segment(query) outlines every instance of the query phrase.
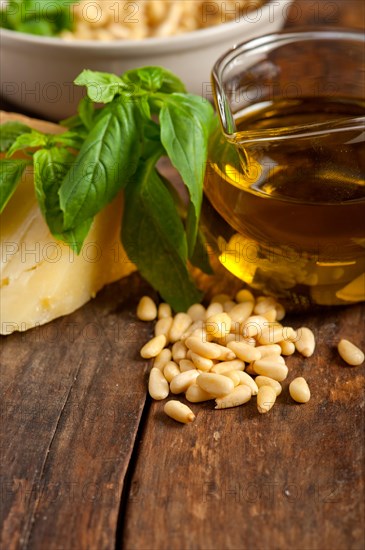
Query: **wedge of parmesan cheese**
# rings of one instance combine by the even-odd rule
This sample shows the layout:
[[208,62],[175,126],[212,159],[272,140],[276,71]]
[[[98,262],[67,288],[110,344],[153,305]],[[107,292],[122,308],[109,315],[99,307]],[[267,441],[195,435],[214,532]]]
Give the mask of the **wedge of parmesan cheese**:
[[[75,311],[93,297],[103,286],[131,273],[136,268],[128,259],[120,242],[120,229],[123,206],[123,198],[120,194],[115,200],[96,216],[89,234],[79,255],[51,235],[38,207],[34,191],[32,169],[27,169],[16,191],[0,216],[1,237],[0,242],[1,261],[0,274],[0,333],[5,335],[17,331],[24,331]],[[56,126],[25,119],[25,123],[49,132]],[[9,121],[10,117],[2,115],[1,122]],[[25,117],[15,117],[23,122]]]

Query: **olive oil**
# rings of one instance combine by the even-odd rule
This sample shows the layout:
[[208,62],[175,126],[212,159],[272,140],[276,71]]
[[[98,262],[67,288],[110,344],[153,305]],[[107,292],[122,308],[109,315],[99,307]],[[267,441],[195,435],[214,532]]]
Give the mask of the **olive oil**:
[[310,98],[305,98],[263,103],[241,113],[236,122],[237,132],[227,140],[218,130],[211,143],[209,166],[206,173],[204,206],[202,221],[209,241],[215,248],[223,265],[242,280],[264,292],[274,294],[289,303],[304,306],[315,304],[326,305],[350,303],[365,299],[365,129],[364,125],[365,101],[342,98]]

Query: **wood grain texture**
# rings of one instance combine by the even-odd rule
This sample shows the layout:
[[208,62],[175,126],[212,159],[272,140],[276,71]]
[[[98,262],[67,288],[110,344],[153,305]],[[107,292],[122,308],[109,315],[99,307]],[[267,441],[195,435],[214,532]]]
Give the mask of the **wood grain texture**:
[[[191,406],[198,417],[192,425],[183,426],[166,417],[163,412],[163,403],[153,403],[140,447],[125,519],[124,550],[217,550],[270,549],[327,550],[362,549],[365,541],[362,522],[364,515],[364,366],[355,368],[346,367],[334,349],[340,337],[350,337],[365,348],[365,305],[311,316],[291,319],[295,328],[304,324],[313,328],[317,339],[317,348],[312,358],[306,359],[298,355],[288,358],[289,376],[273,409],[266,415],[259,415],[254,398],[248,405],[224,411],[215,411],[212,403]],[[295,376],[305,376],[311,389],[312,397],[307,405],[294,404],[288,393],[288,384]]]
[[133,314],[140,293],[148,290],[137,274],[105,289],[97,298],[75,313],[28,332],[1,338],[1,384],[3,391],[1,402],[1,463],[2,467],[1,546],[4,550],[13,550],[23,548],[68,550],[113,549],[120,502],[124,480],[145,401],[145,372],[147,363],[139,358],[140,343],[150,337],[151,326],[137,321]]

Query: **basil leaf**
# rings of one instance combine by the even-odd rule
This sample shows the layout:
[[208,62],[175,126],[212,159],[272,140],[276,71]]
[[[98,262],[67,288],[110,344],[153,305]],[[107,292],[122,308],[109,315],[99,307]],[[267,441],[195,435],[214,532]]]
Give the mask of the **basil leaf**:
[[155,160],[152,156],[146,163],[142,163],[134,176],[133,181],[128,184],[125,191],[126,208],[123,216],[122,229],[122,242],[129,257],[137,266],[142,275],[176,311],[185,311],[193,303],[199,301],[201,297],[194,284],[189,274],[186,263],[187,259],[187,245],[183,226],[177,212],[172,198],[154,168]]
[[161,87],[159,91],[162,93],[168,93],[166,94],[175,93],[186,93],[186,88],[182,81],[173,73],[163,68],[163,82]]
[[139,98],[138,102],[136,102],[136,105],[141,115],[142,119],[144,123],[145,124],[151,121],[151,111],[148,99],[148,96],[143,96]]
[[64,29],[71,30],[73,25],[73,14],[70,7],[77,0],[57,0],[45,4],[44,0],[8,0],[0,10],[0,25],[9,29],[17,31],[41,35],[56,35]]
[[70,147],[79,150],[84,142],[84,139],[80,132],[72,131],[66,131],[66,132],[49,137],[49,145],[61,144],[67,147]]
[[69,129],[77,129],[83,126],[83,123],[80,116],[78,115],[74,115],[72,116],[67,118],[60,121],[59,123],[60,125]]
[[163,75],[161,67],[143,67],[143,68],[131,70],[124,72],[121,78],[125,82],[133,85],[138,89],[142,89],[151,92],[156,92],[161,88],[163,80]]
[[92,218],[78,225],[70,231],[63,231],[63,214],[59,202],[59,197],[58,193],[62,182],[67,172],[71,169],[74,162],[74,157],[67,149],[56,147],[37,151],[34,155],[34,180],[37,199],[42,213],[52,234],[57,238],[65,242],[77,253],[81,252],[82,245],[88,233],[93,220]]
[[80,119],[84,125],[87,129],[91,129],[92,125],[93,125],[94,107],[92,101],[87,97],[85,97],[80,100],[78,107],[78,112]]
[[24,160],[14,159],[10,160],[6,159],[0,160],[0,214],[3,210],[10,199],[20,181],[21,177],[28,162]]
[[135,172],[140,154],[141,146],[138,128],[132,103],[115,102],[104,110],[104,114],[93,127],[81,148],[72,170],[67,173],[59,191],[61,208],[64,213],[64,229],[69,230],[92,217],[114,198],[118,191],[126,185],[129,177]]
[[210,263],[207,245],[205,238],[201,230],[198,230],[195,248],[193,254],[190,259],[191,263],[205,273],[211,275],[214,273]]
[[127,71],[122,76],[122,80],[127,83],[131,84],[148,92],[153,93],[158,91],[166,93],[179,92],[184,93],[186,90],[184,85],[179,78],[174,75],[173,73],[162,67],[156,66],[151,66]]
[[41,21],[33,20],[29,20],[31,21],[26,21],[19,23],[16,30],[19,32],[36,35],[41,36],[51,36],[56,33],[54,33],[53,26],[50,22],[39,20]]
[[31,128],[19,122],[15,121],[10,121],[0,125],[0,152],[6,152],[10,147],[20,135],[31,132]]
[[64,178],[67,173],[71,168],[74,161],[74,157],[66,148],[54,147],[47,149],[38,150],[33,156],[34,167],[34,182],[37,199],[41,211],[52,233],[58,233],[62,232],[63,226],[63,214],[59,202],[58,192]]
[[189,210],[187,223],[189,256],[193,254],[195,246],[202,200],[204,175],[207,161],[209,132],[212,126],[213,110],[212,106],[206,101],[190,94],[183,95],[179,94],[172,94],[163,96],[163,104],[159,115],[161,127],[161,140],[172,163],[181,175],[189,191],[191,204]]
[[118,94],[126,87],[121,78],[113,74],[99,72],[88,70],[84,70],[74,81],[75,84],[79,86],[86,86],[88,96],[92,101],[100,103],[110,103],[114,98]]
[[15,152],[29,148],[42,147],[47,146],[48,142],[48,136],[39,132],[33,130],[29,133],[26,133],[19,136],[17,138],[9,149],[7,153],[8,157],[12,156]]

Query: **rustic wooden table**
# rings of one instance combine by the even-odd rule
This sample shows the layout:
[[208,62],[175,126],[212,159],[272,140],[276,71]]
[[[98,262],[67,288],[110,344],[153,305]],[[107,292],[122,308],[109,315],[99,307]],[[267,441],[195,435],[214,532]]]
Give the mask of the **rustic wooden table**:
[[[152,292],[137,274],[104,289],[97,298],[72,315],[26,333],[1,338],[1,466],[1,547],[5,550],[175,550],[343,550],[364,548],[364,367],[345,368],[334,349],[339,337],[349,336],[365,347],[364,304],[290,319],[295,327],[304,323],[314,328],[319,345],[311,361],[296,356],[290,359],[292,376],[304,374],[311,384],[313,398],[305,407],[292,404],[285,390],[272,411],[266,416],[258,415],[254,403],[226,411],[214,411],[211,404],[199,406],[196,422],[184,428],[163,415],[160,403],[153,403],[146,396],[146,376],[149,365],[139,358],[139,349],[152,333],[152,326],[137,321],[134,312],[140,295]],[[289,15],[289,26],[309,24],[364,28],[364,10],[362,0],[333,1],[297,0]]]

